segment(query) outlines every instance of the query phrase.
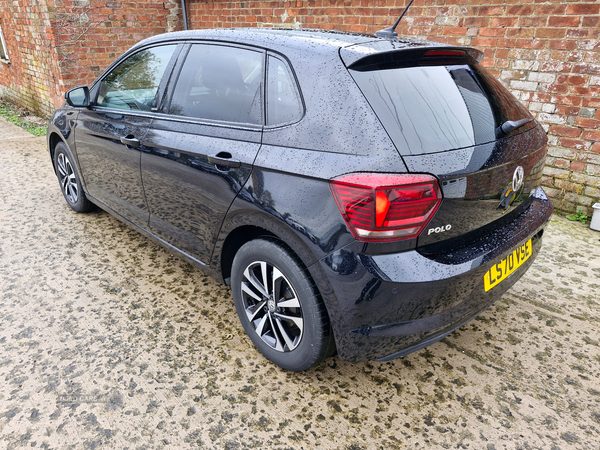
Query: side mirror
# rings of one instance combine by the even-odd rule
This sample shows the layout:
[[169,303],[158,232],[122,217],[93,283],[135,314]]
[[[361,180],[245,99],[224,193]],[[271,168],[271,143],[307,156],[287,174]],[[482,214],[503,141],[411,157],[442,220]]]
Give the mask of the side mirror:
[[68,104],[73,107],[86,107],[90,106],[89,91],[88,86],[79,86],[81,87],[76,87],[69,90],[65,93],[65,98]]

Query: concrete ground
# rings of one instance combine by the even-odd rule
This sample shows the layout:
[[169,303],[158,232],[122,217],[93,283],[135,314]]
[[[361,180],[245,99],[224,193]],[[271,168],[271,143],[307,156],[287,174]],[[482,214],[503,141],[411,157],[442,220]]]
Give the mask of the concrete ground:
[[600,449],[600,234],[576,222],[554,217],[545,234],[543,250],[529,272],[488,311],[438,344],[389,363],[346,363],[332,357],[311,371],[290,374],[275,367],[254,350],[238,322],[229,291],[105,213],[76,214],[69,209],[60,192],[43,139],[34,137],[0,118],[0,448],[89,449],[179,449],[200,447],[210,449],[379,449],[406,448],[536,449]]

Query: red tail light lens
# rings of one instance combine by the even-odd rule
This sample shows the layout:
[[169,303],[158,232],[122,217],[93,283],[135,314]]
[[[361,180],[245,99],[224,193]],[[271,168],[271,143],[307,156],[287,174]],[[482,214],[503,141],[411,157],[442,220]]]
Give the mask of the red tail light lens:
[[389,241],[414,238],[418,236],[433,216],[440,204],[442,197],[436,177],[423,174],[386,174],[356,173],[342,176],[331,180],[330,185],[338,206],[349,228],[357,239],[363,241]]

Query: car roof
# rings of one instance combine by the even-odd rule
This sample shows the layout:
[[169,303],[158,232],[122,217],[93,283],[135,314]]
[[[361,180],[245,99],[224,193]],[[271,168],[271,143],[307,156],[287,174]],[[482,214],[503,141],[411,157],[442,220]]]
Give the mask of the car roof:
[[237,44],[246,44],[285,53],[287,49],[301,52],[316,53],[339,52],[343,47],[346,62],[355,61],[367,55],[380,52],[401,50],[405,48],[424,47],[436,47],[445,44],[422,40],[405,38],[385,39],[366,34],[343,32],[332,30],[307,29],[267,28],[224,28],[220,29],[211,29],[180,31],[157,35],[144,40],[137,44],[134,48],[161,42],[195,40],[212,40]]

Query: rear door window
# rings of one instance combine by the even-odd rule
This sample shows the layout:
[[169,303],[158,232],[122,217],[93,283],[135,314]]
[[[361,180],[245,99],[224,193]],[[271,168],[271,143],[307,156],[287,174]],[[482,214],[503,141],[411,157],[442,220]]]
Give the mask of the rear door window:
[[479,65],[455,65],[451,66],[427,66],[363,71],[349,70],[402,155],[426,154],[468,147],[494,141],[496,137],[495,129],[507,120],[516,120],[532,117],[501,84],[485,73]]
[[212,120],[263,125],[262,102],[262,91],[264,72],[264,53],[236,47],[204,44],[194,44],[187,55],[173,92],[173,96],[168,110],[169,114]]

